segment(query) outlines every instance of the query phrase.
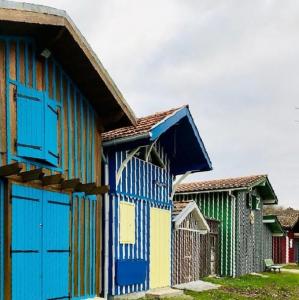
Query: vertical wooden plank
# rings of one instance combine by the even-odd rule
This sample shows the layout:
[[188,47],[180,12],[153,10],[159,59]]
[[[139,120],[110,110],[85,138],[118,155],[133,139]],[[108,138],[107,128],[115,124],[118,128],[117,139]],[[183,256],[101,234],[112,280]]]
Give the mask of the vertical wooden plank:
[[78,237],[79,227],[78,229],[79,219],[79,199],[77,196],[74,198],[73,215],[74,228],[73,241],[73,296],[77,296],[79,295],[78,290],[79,292],[78,283]]
[[97,196],[96,205],[96,210],[95,208],[96,213],[95,217],[96,223],[96,249],[96,257],[95,265],[96,263],[95,270],[96,290],[96,294],[99,296],[102,290],[102,283],[100,273],[101,275],[102,260],[101,262],[102,254],[102,242],[101,238],[102,228],[102,196]]
[[10,41],[10,68],[9,66],[10,74],[10,79],[12,80],[16,80],[16,73],[17,75],[16,66],[16,42],[12,41],[11,43]]
[[90,295],[90,270],[91,266],[90,261],[90,238],[90,233],[91,229],[90,224],[90,205],[91,200],[89,199],[87,200],[86,201],[86,221],[85,219],[86,227],[86,237],[87,241],[86,250],[86,258],[87,264],[85,269],[86,275],[86,284],[85,288],[86,292],[86,295]]
[[48,71],[46,77],[47,75],[48,81],[48,93],[50,98],[53,99],[53,94],[54,96],[53,89],[53,63],[52,59],[48,59],[47,61]]
[[33,87],[33,74],[34,70],[33,61],[33,48],[31,43],[28,43],[27,46],[27,54],[28,52],[27,63],[28,65],[26,69],[26,83],[29,87]]
[[45,90],[45,83],[44,72],[44,59],[40,58],[39,57],[36,61],[36,86],[37,90]]
[[16,104],[14,96],[15,94],[16,86],[12,84],[10,84],[9,87],[10,103],[9,101],[10,107],[10,127],[11,143],[10,148],[11,146],[11,153],[12,155],[16,155],[16,150],[17,126],[16,121],[17,123],[16,114]]
[[74,209],[73,211],[74,205],[74,199],[75,198],[71,197],[70,201],[71,207],[69,221],[69,225],[70,231],[69,240],[71,255],[71,259],[69,259],[69,290],[71,293],[72,295],[73,275],[73,262],[74,252],[73,254],[74,248],[73,240],[74,230]]
[[84,278],[85,256],[85,199],[83,199],[81,200],[80,211],[80,295],[84,295],[84,286],[85,282]]
[[69,153],[68,138],[68,109],[69,111],[68,102],[68,87],[67,82],[64,76],[63,77],[63,102],[64,122],[63,126],[64,136],[64,171],[66,178],[69,178],[68,171],[69,167],[69,161],[68,157]]
[[19,46],[19,67],[20,77],[19,79],[22,84],[25,84],[25,45],[24,41],[20,41]]
[[77,129],[76,127],[77,143],[77,162],[78,176],[80,176],[82,175],[81,170],[81,150],[83,141],[81,139],[81,102],[80,95],[81,94],[77,93],[76,98],[77,102],[76,109]]
[[6,152],[7,150],[6,145],[7,147],[6,140],[6,94],[5,90],[6,84],[6,78],[5,57],[5,43],[4,41],[0,41],[0,109],[1,131],[1,137],[0,135],[1,140],[0,144],[1,158],[1,165],[5,165],[7,160],[7,156]]
[[11,185],[12,184],[8,183],[5,198],[5,204],[4,208],[6,219],[5,217],[4,224],[5,222],[4,228],[5,232],[4,233],[4,246],[5,244],[4,254],[5,260],[4,259],[5,266],[4,264],[5,276],[5,283],[4,299],[7,300],[11,300],[12,291],[11,290],[11,275],[12,277],[11,268],[11,258],[10,254],[11,238],[12,219],[11,212]]

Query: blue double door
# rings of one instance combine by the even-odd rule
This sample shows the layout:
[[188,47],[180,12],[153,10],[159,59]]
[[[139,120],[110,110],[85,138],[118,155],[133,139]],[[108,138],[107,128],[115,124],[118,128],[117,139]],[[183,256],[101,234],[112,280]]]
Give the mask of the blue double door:
[[12,237],[11,250],[12,272],[12,300],[48,300],[69,299],[69,273],[70,241],[69,237],[70,229],[70,197],[66,194],[27,187],[20,185],[12,185]]

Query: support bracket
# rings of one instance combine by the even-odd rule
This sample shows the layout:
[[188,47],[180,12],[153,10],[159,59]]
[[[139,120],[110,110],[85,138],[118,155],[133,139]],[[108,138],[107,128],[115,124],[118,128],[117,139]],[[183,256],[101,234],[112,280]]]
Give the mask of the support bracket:
[[119,182],[123,171],[126,167],[128,163],[133,157],[140,149],[142,147],[137,147],[137,148],[133,150],[128,154],[126,158],[122,163],[117,172],[116,177],[116,186],[117,186]]
[[173,184],[171,196],[171,200],[172,200],[175,194],[176,190],[178,186],[186,177],[192,173],[191,171],[188,171],[184,174]]

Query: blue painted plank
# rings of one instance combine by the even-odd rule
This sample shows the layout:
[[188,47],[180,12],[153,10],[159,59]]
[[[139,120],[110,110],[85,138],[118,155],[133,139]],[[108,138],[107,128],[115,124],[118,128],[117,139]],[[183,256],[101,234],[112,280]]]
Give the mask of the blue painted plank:
[[61,299],[69,297],[69,259],[70,255],[69,232],[70,203],[70,199],[69,195],[53,192],[44,191],[43,208],[43,286],[43,299],[52,299],[57,298]]

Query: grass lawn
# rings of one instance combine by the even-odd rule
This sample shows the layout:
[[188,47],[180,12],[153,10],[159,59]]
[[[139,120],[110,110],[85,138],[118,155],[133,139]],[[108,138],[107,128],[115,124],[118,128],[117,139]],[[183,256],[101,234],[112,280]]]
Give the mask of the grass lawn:
[[206,281],[222,285],[221,289],[203,292],[191,292],[187,291],[186,294],[193,297],[194,299],[205,300],[236,300],[249,299],[270,300],[275,299],[279,300],[286,299],[299,300],[299,274],[279,273],[270,273],[262,273],[270,277],[264,278],[257,276],[247,275],[236,278],[222,278],[218,279],[214,278],[205,278]]
[[295,269],[299,270],[299,265],[295,264],[288,264],[290,265],[286,265],[282,268],[287,269]]

